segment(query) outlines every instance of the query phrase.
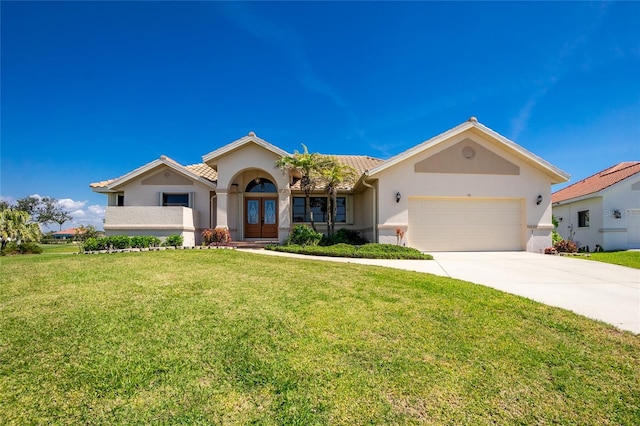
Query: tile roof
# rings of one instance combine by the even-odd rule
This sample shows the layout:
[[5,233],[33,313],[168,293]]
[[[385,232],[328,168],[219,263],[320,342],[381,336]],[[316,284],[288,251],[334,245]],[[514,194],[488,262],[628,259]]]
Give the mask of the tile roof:
[[552,203],[560,202],[580,197],[598,192],[634,175],[640,173],[640,161],[627,161],[618,164],[597,173],[578,182],[553,193],[552,196]]
[[[183,166],[174,160],[166,156],[162,156],[161,159],[165,161],[169,162],[175,165],[180,168],[184,169],[189,172],[215,183],[217,179],[217,172],[213,169],[207,165],[203,163],[194,164],[186,166]],[[112,179],[93,183],[89,184],[91,188],[106,188],[112,183],[122,178],[120,177]]]
[[207,165],[203,163],[199,163],[195,164],[184,166],[185,169],[196,175],[206,179],[212,182],[217,182],[217,173],[214,169]]
[[81,229],[77,228],[69,228],[67,229],[55,232],[54,232],[50,235],[74,235],[77,233],[84,233],[85,231]]
[[[352,167],[356,173],[356,180],[365,172],[383,163],[383,160],[368,156],[360,155],[327,155],[325,156],[333,158],[344,165]],[[338,189],[343,190],[352,190],[354,182],[344,182],[338,186]],[[301,190],[299,178],[291,185],[291,189],[296,190]],[[319,180],[319,184],[315,188],[316,190],[320,189],[324,189],[324,185]]]

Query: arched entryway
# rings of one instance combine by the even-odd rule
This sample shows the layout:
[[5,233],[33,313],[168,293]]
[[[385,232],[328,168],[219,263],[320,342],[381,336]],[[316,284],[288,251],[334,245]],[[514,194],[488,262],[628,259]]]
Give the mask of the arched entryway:
[[244,205],[244,234],[245,238],[278,238],[278,204],[277,187],[273,182],[265,178],[257,178],[250,181],[245,188]]

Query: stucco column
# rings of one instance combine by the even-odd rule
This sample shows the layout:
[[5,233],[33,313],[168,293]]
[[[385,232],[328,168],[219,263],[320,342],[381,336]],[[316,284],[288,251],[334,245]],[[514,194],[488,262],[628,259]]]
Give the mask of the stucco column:
[[227,215],[228,209],[228,195],[226,190],[216,190],[217,198],[217,227],[223,227],[228,228],[228,219]]
[[278,203],[279,201],[279,240],[282,242],[287,238],[291,228],[291,218],[292,214],[291,209],[292,208],[291,191],[288,187],[283,189],[279,190]]

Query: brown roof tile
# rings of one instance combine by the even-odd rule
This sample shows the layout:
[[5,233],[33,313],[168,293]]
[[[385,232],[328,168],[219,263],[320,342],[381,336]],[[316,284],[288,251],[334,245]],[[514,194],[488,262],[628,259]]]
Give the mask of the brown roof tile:
[[[366,171],[384,162],[383,160],[368,156],[358,155],[326,155],[327,157],[331,157],[344,165],[352,167],[355,171],[356,175],[356,180]],[[340,190],[352,190],[354,182],[345,182],[337,188]],[[301,190],[300,181],[296,180],[291,186],[291,189],[296,190]],[[314,190],[325,189],[323,184],[320,179]]]
[[552,194],[552,203],[560,202],[595,193],[611,186],[627,178],[640,172],[640,161],[623,162],[599,172],[576,183],[562,189]]
[[217,173],[214,169],[207,165],[203,163],[194,164],[183,167],[192,173],[208,180],[212,182],[217,182]]

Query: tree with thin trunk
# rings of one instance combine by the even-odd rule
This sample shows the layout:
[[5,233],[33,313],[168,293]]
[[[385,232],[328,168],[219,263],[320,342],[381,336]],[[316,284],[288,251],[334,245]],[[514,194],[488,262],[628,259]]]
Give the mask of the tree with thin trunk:
[[294,154],[290,156],[284,156],[276,161],[276,166],[284,170],[288,170],[292,177],[299,177],[301,189],[305,195],[305,210],[309,216],[308,218],[312,228],[316,231],[313,215],[311,208],[311,199],[310,194],[316,184],[317,179],[321,176],[320,169],[324,157],[317,153],[309,153],[306,146],[302,143],[303,152],[294,151]]
[[52,197],[29,196],[18,200],[17,201],[16,209],[27,212],[33,222],[39,223],[45,225],[56,223],[59,225],[59,230],[61,230],[63,224],[73,219],[69,211],[64,210],[56,198]]
[[327,220],[328,224],[328,235],[331,236],[335,233],[335,224],[337,209],[337,196],[339,187],[344,183],[353,183],[357,176],[355,169],[338,161],[333,157],[324,157],[321,166],[321,173],[325,184],[325,188],[329,196],[329,204],[327,210],[328,216]]

